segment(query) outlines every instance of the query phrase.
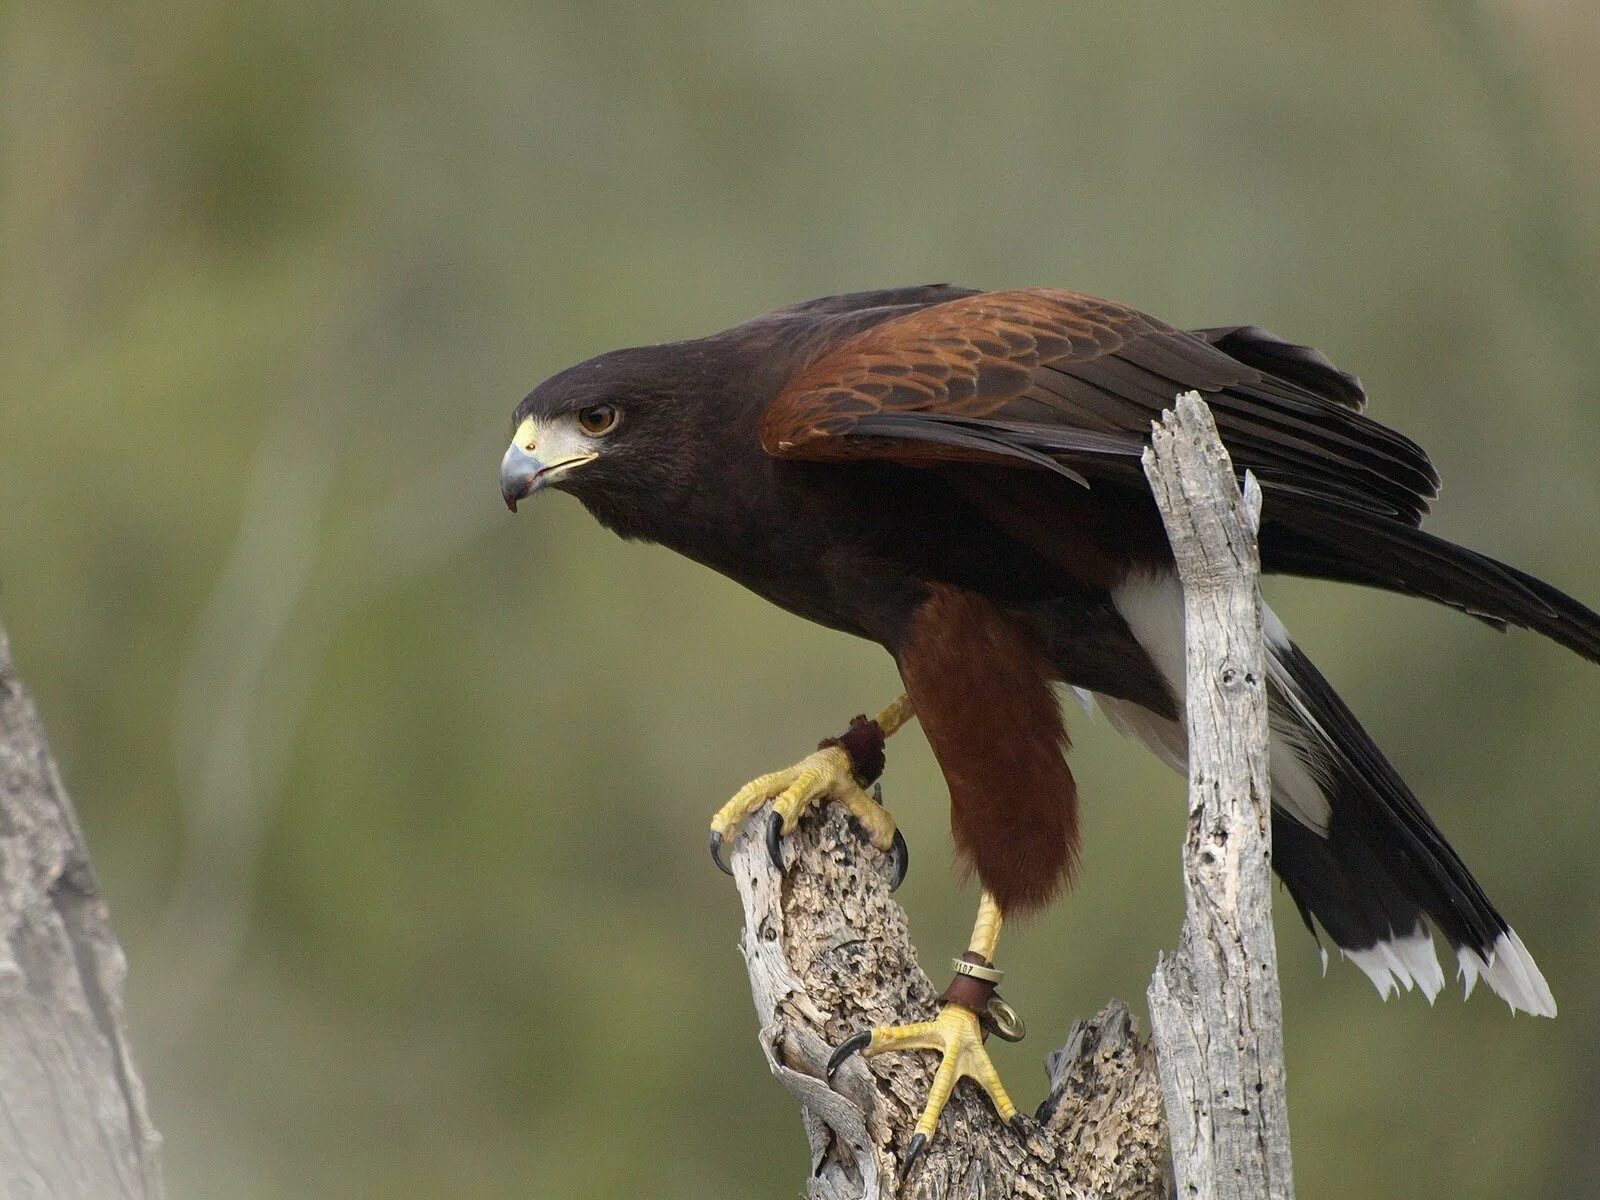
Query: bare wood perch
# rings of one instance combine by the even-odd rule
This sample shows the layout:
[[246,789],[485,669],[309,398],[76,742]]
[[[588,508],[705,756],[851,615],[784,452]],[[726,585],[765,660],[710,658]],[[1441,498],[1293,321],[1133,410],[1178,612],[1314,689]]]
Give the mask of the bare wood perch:
[[0,1196],[72,1200],[153,1200],[163,1195],[158,1159],[159,1138],[147,1113],[143,1087],[134,1066],[123,1008],[124,957],[87,855],[84,839],[46,742],[36,709],[15,673],[5,632],[0,628],[0,934],[0,1171]]
[[1268,736],[1257,543],[1261,496],[1252,478],[1244,499],[1206,403],[1190,391],[1158,422],[1143,461],[1172,545],[1185,596],[1189,818],[1184,857],[1186,911],[1177,954],[1159,964],[1148,993],[1179,1194],[1187,1200],[1290,1199],[1293,1195],[1282,1043],[1282,1016],[1271,914]]
[[904,912],[889,895],[887,861],[868,845],[840,808],[827,804],[807,816],[789,843],[793,866],[783,878],[772,869],[757,831],[766,827],[761,814],[746,823],[730,859],[745,915],[740,947],[746,959],[760,1027],[760,1043],[776,1078],[800,1101],[814,1166],[807,1190],[812,1200],[878,1200],[903,1194],[923,1198],[1155,1198],[1166,1197],[1166,1135],[1152,1053],[1135,1035],[1128,1010],[1118,1002],[1072,1030],[1066,1046],[1050,1058],[1051,1094],[1034,1118],[1023,1117],[1018,1131],[1001,1124],[986,1098],[966,1081],[957,1088],[934,1140],[902,1192],[895,1172],[930,1084],[936,1057],[914,1054],[848,1059],[830,1088],[823,1071],[832,1048],[858,1029],[934,1017],[936,990],[918,964]]
[[895,1170],[932,1079],[933,1057],[910,1054],[848,1059],[830,1088],[823,1071],[832,1047],[859,1029],[932,1018],[936,995],[910,944],[905,914],[888,894],[886,865],[834,805],[812,812],[789,843],[793,866],[782,876],[768,864],[757,814],[736,840],[731,862],[745,912],[742,942],[760,1025],[760,1041],[773,1073],[800,1102],[812,1154],[811,1200],[1082,1197],[1159,1198],[1174,1194],[1168,1147],[1169,1115],[1177,1192],[1183,1198],[1292,1197],[1281,1047],[1281,1015],[1270,916],[1267,737],[1254,529],[1259,518],[1259,490],[1247,511],[1207,407],[1189,392],[1159,426],[1145,463],[1176,554],[1186,598],[1191,799],[1184,863],[1188,910],[1177,953],[1159,965],[1149,993],[1157,1053],[1136,1038],[1128,1011],[1119,1001],[1074,1027],[1064,1048],[1049,1057],[1051,1093],[1034,1117],[1009,1129],[970,1084],[959,1085],[935,1138],[902,1192]]

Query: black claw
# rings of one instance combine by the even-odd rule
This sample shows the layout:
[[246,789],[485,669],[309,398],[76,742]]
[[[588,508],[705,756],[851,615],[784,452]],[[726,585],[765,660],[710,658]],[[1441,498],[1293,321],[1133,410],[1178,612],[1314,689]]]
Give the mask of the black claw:
[[767,828],[766,844],[770,862],[781,875],[785,870],[782,851],[783,819],[779,813],[773,812],[770,816]]
[[916,1133],[908,1144],[900,1168],[899,1175],[902,1180],[907,1178],[916,1162],[926,1148],[928,1139],[923,1133]]
[[897,890],[906,876],[909,866],[909,852],[907,842],[898,827],[894,833],[890,856],[892,871],[890,883],[891,892]]
[[718,869],[731,877],[734,873],[730,865],[725,862],[722,856],[723,836],[720,832],[713,830],[709,836],[709,847],[711,858]]
[[833,1051],[826,1065],[826,1078],[831,1082],[836,1071],[850,1055],[866,1048],[872,1038],[872,1031],[863,1031],[850,1036]]

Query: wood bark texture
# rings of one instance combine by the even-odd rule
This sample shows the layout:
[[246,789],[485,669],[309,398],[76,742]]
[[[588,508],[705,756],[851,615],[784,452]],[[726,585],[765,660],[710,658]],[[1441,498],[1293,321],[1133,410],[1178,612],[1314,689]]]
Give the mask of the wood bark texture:
[[1157,424],[1144,463],[1173,548],[1185,598],[1190,821],[1183,855],[1186,911],[1177,953],[1159,964],[1148,993],[1178,1194],[1184,1200],[1290,1199],[1293,1195],[1282,1042],[1282,1017],[1271,916],[1270,801],[1267,715],[1256,531],[1259,524],[1260,490],[1250,478],[1243,498],[1208,407],[1190,391]]
[[35,705],[16,676],[5,631],[0,628],[0,932],[0,1196],[31,1200],[150,1200],[164,1195],[158,1163],[159,1137],[147,1113],[143,1087],[133,1062],[123,1005],[125,959],[89,861],[83,836],[45,739]]
[[917,962],[904,913],[888,892],[888,864],[837,806],[824,805],[806,817],[785,845],[791,867],[782,876],[769,864],[761,837],[767,808],[752,816],[735,842],[731,861],[744,912],[742,943],[760,1027],[759,1042],[775,1077],[799,1100],[811,1153],[810,1200],[883,1200],[903,1196],[921,1200],[1108,1197],[1159,1200],[1170,1195],[1166,1130],[1152,1052],[1135,1034],[1128,1009],[1116,1001],[1092,1019],[1074,1026],[1064,1047],[1048,1058],[1050,1093],[1034,1116],[1022,1115],[1015,1128],[1001,1124],[985,1096],[970,1081],[960,1083],[931,1144],[903,1184],[896,1171],[931,1082],[937,1055],[922,1051],[845,1060],[830,1087],[824,1068],[832,1048],[860,1029],[933,1018],[937,991]]

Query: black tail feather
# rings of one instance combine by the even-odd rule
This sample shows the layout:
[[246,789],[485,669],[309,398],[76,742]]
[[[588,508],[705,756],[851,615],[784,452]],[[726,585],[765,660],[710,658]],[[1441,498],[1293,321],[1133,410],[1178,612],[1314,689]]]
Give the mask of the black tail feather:
[[1388,519],[1326,498],[1302,495],[1274,485],[1264,485],[1266,500],[1260,543],[1264,570],[1366,585],[1438,601],[1503,628],[1507,623],[1538,632],[1600,664],[1600,615],[1556,588],[1524,572],[1399,521]]
[[1554,1003],[1536,966],[1466,866],[1359,722],[1307,657],[1282,634],[1281,625],[1269,640],[1269,692],[1275,735],[1284,734],[1319,785],[1329,804],[1326,830],[1313,829],[1281,807],[1273,810],[1274,865],[1309,925],[1320,924],[1335,945],[1357,959],[1375,982],[1390,975],[1408,985],[1413,979],[1432,995],[1441,979],[1426,939],[1431,925],[1451,944],[1469,982],[1480,976],[1514,1008],[1553,1014]]
[[[1402,779],[1331,686],[1298,647],[1272,645],[1269,691],[1274,707],[1302,729],[1309,750],[1307,764],[1329,798],[1330,822],[1324,842],[1343,874],[1362,880],[1365,892],[1358,904],[1375,918],[1386,918],[1393,933],[1408,933],[1425,914],[1455,946],[1467,945],[1488,950],[1507,926],[1462,861]],[[1327,920],[1314,903],[1311,908],[1338,942],[1337,916],[1329,911]],[[1279,868],[1289,883],[1284,862],[1280,856]],[[1367,928],[1368,935],[1384,927]]]

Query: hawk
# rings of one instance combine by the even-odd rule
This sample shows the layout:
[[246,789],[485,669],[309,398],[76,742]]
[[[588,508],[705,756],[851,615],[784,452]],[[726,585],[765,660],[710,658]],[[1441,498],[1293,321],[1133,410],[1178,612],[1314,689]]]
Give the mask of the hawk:
[[[773,799],[767,845],[782,871],[781,841],[809,806],[828,798],[848,806],[898,882],[907,857],[891,816],[867,790],[884,768],[884,740],[915,715],[948,783],[954,845],[983,888],[975,931],[934,1021],[862,1032],[833,1056],[930,1048],[943,1056],[903,1165],[923,1150],[958,1079],[974,1078],[1007,1120],[1016,1113],[983,1046],[986,1031],[1006,1032],[993,955],[1004,918],[1043,907],[1071,882],[1079,852],[1079,802],[1056,685],[1090,694],[1112,723],[1181,771],[1186,767],[1183,601],[1171,553],[1139,462],[1154,419],[1188,389],[1205,396],[1237,470],[1254,472],[1265,499],[1259,536],[1263,570],[1374,587],[1448,604],[1492,625],[1530,628],[1600,663],[1600,616],[1542,580],[1421,530],[1439,480],[1426,454],[1411,440],[1364,415],[1363,387],[1319,352],[1248,325],[1183,331],[1117,302],[1051,288],[988,292],[938,285],[855,293],[793,305],[704,338],[610,352],[548,378],[516,406],[500,486],[510,508],[547,485],[570,493],[614,533],[662,544],[718,571],[798,616],[882,645],[895,659],[906,691],[872,720],[862,716],[793,767],[753,780],[711,819],[712,857],[745,817]],[[1479,978],[1515,1010],[1554,1016],[1555,1001],[1531,955],[1370,736],[1270,610],[1263,609],[1271,747],[1273,865],[1314,936],[1318,928],[1386,994],[1402,986],[1434,997],[1444,985],[1433,936],[1449,943],[1468,993]]]

